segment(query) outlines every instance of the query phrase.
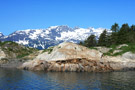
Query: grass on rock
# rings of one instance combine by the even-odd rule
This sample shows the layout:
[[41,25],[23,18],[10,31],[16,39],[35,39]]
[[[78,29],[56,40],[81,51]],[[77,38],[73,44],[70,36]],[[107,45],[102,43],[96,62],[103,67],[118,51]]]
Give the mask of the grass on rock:
[[[123,46],[120,48],[116,48],[119,46],[117,45],[113,45],[108,48],[112,48],[106,53],[103,54],[105,55],[112,56],[116,56],[121,55],[127,52],[130,52],[135,53],[135,43],[131,43],[127,44],[129,46]],[[112,53],[116,50],[120,50],[120,52],[114,53]]]

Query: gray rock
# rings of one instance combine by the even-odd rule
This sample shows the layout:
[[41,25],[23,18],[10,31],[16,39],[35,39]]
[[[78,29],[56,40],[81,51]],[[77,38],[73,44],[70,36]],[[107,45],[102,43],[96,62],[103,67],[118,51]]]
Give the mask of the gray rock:
[[120,47],[129,46],[127,44],[124,44],[120,45],[116,48],[118,49],[122,48]]
[[113,54],[121,52],[123,50],[115,50],[114,49]]
[[5,52],[0,49],[0,60],[2,58],[6,58],[6,54],[4,53]]
[[96,48],[102,53],[106,53],[112,48],[100,47],[94,47]]
[[135,60],[135,53],[127,52],[123,54],[122,57],[124,59],[126,59]]

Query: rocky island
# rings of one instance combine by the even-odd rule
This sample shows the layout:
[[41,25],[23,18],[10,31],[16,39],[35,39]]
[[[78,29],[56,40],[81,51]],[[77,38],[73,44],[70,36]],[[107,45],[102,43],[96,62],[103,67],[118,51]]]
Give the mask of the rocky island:
[[[122,55],[114,56],[110,56],[104,55],[104,53],[109,51],[109,49],[101,47],[97,47],[97,49],[90,49],[86,47],[77,44],[66,42],[65,42],[53,47],[52,47],[44,51],[38,55],[32,60],[26,62],[22,64],[19,68],[21,69],[39,71],[39,70],[52,71],[76,71],[81,72],[79,71],[96,72],[104,72],[111,71],[128,70],[134,70],[135,68],[135,54],[131,53],[132,52],[127,52]],[[123,45],[120,45],[116,48],[118,49],[122,47],[125,47],[124,43]],[[116,53],[116,50],[113,52]],[[118,50],[117,51],[118,53]]]
[[[31,48],[26,47],[15,43],[13,42],[1,42],[0,55],[0,67],[13,67],[26,70],[41,71],[41,70],[46,71],[75,71],[80,72],[84,71],[89,72],[106,72],[111,71],[130,70],[134,70],[135,68],[135,54],[131,52],[125,52],[124,54],[115,56],[111,55],[107,55],[107,54],[111,49],[112,48],[100,47],[95,47],[91,49],[81,45],[76,44],[69,42],[65,42],[53,47],[49,47],[48,49],[43,50],[39,50]],[[130,47],[126,44],[123,44],[116,47],[116,50],[115,50],[111,53],[114,54],[121,52],[120,48],[125,47]]]

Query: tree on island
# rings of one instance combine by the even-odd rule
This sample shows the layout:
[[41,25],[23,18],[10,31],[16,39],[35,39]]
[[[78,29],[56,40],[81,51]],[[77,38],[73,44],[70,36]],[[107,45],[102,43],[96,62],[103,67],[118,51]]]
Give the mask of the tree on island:
[[118,32],[119,30],[119,25],[117,23],[113,23],[115,24],[111,26],[112,33],[113,32]]
[[84,41],[84,45],[87,47],[92,47],[97,45],[96,36],[95,35],[91,35]]
[[135,32],[135,25],[132,25],[130,29],[130,30]]
[[107,42],[107,33],[106,28],[101,34],[98,41],[98,45],[101,46],[106,46]]
[[119,32],[118,33],[117,43],[120,44],[129,43],[128,40],[127,36],[130,30],[130,28],[128,24],[123,24],[122,27],[121,27]]
[[111,30],[112,32],[110,37],[111,37],[110,45],[113,44],[117,44],[117,37],[118,39],[117,35],[120,29],[118,24],[117,23],[113,23],[115,24],[111,26]]

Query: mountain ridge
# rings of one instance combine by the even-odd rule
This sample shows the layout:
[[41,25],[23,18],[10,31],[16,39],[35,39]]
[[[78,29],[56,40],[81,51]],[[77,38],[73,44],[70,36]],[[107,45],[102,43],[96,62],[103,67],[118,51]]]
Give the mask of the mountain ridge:
[[[62,26],[50,26],[49,28],[43,29],[34,29],[18,30],[16,31],[7,36],[4,36],[0,37],[0,40],[3,41],[11,41],[27,46],[36,48],[40,49],[44,49],[50,47],[48,46],[53,46],[58,44],[62,42],[70,42],[79,43],[81,41],[85,40],[89,35],[94,34],[96,36],[97,40],[99,36],[105,28],[98,28],[96,29],[92,27],[86,28],[82,28],[78,27],[76,28],[72,28],[68,26],[64,25],[60,25]],[[107,29],[108,31],[110,30],[108,29]]]

